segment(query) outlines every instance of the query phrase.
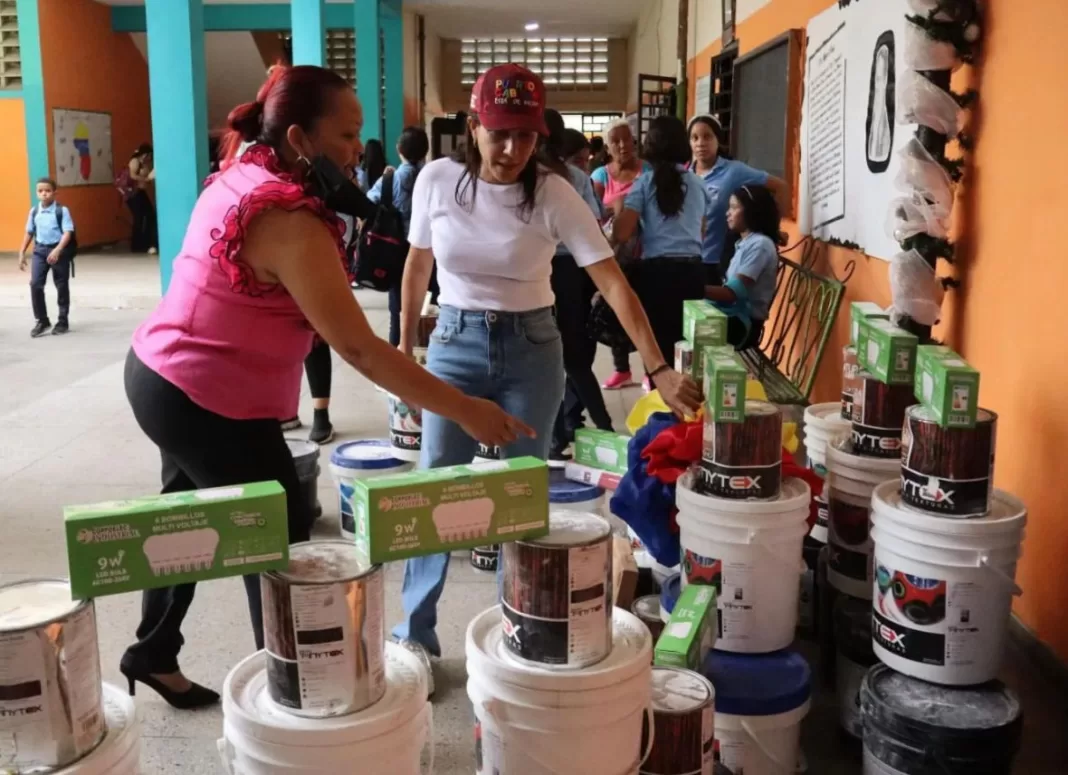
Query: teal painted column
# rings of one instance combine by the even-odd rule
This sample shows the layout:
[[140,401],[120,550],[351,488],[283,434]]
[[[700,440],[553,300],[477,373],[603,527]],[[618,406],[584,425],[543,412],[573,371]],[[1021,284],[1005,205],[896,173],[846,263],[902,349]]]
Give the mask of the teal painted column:
[[325,11],[325,0],[291,0],[292,28],[292,49],[294,65],[310,65],[324,67],[326,62],[325,51],[326,22]]
[[364,116],[364,125],[361,138],[365,143],[369,138],[383,139],[381,85],[382,81],[381,50],[379,32],[381,21],[380,0],[357,0],[354,4],[354,25],[356,44],[357,95],[362,104]]
[[16,4],[22,76],[22,92],[29,175],[29,202],[36,202],[35,182],[40,178],[50,175],[50,153],[48,144],[47,123],[44,89],[38,6],[38,0],[17,0]]
[[382,139],[390,162],[394,164],[400,163],[396,150],[396,142],[404,127],[404,53],[403,20],[400,0],[395,2],[383,2],[381,21],[385,80],[384,111],[385,135]]
[[173,261],[180,249],[190,217],[208,171],[208,135],[206,102],[203,16],[202,0],[146,0],[146,17],[153,142],[155,148],[156,198],[159,228],[161,284],[165,293],[170,280]]

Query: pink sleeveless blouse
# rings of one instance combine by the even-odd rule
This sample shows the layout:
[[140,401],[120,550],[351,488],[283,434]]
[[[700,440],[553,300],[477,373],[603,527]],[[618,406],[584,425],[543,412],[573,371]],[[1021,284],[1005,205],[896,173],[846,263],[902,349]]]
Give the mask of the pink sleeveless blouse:
[[317,198],[307,195],[302,185],[280,168],[272,148],[256,145],[211,178],[196,203],[179,255],[175,258],[170,286],[156,309],[133,335],[133,350],[143,363],[183,391],[192,401],[207,410],[231,419],[284,419],[297,415],[303,363],[315,335],[299,308],[283,286],[258,283],[251,268],[242,259],[243,241],[252,218],[275,207],[290,211],[306,208],[320,216],[336,239],[340,258],[344,263],[343,222]]

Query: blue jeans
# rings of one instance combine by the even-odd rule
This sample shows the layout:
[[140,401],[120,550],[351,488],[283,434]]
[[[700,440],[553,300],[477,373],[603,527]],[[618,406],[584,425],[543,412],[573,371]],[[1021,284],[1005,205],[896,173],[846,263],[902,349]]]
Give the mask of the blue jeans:
[[[443,306],[429,346],[427,370],[466,394],[491,400],[536,430],[536,439],[523,438],[504,449],[505,457],[534,456],[545,460],[550,452],[553,424],[564,394],[565,379],[561,339],[551,309],[545,308],[523,313],[474,312]],[[402,591],[405,620],[392,631],[396,637],[416,641],[437,657],[442,653],[436,632],[437,604],[445,584],[449,561],[448,553],[410,559],[406,562]],[[426,411],[423,415],[421,467],[430,468],[471,463],[478,444],[454,422]]]

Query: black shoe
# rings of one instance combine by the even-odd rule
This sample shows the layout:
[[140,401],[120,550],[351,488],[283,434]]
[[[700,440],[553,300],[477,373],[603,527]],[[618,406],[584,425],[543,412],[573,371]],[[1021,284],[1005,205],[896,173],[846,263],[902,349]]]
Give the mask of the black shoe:
[[39,320],[31,331],[31,337],[36,338],[40,337],[48,333],[51,328],[50,322],[46,320]]
[[334,430],[329,418],[328,410],[315,410],[312,428],[308,439],[313,442],[321,445],[329,443],[334,437]]
[[54,327],[52,331],[52,335],[62,335],[68,333],[70,329],[68,322],[64,320],[60,320]]
[[219,702],[220,698],[219,694],[196,683],[191,683],[190,689],[184,692],[175,692],[147,673],[141,673],[130,668],[125,665],[120,665],[120,670],[128,681],[130,696],[135,696],[136,682],[141,682],[158,693],[168,704],[177,709],[187,710],[210,706]]

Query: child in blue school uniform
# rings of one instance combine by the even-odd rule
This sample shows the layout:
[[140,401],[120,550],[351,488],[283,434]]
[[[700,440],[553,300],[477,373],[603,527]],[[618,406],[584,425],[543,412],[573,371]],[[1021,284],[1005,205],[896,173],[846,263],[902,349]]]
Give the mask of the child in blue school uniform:
[[[33,245],[30,286],[33,313],[36,321],[30,335],[35,338],[51,333],[57,335],[68,334],[70,301],[69,286],[75,250],[75,228],[69,209],[56,202],[57,185],[53,179],[43,178],[36,183],[37,205],[31,209],[19,255],[19,269],[24,272],[30,262],[26,255],[32,241]],[[53,328],[48,314],[44,290],[49,272],[51,272],[57,293],[58,317]]]

